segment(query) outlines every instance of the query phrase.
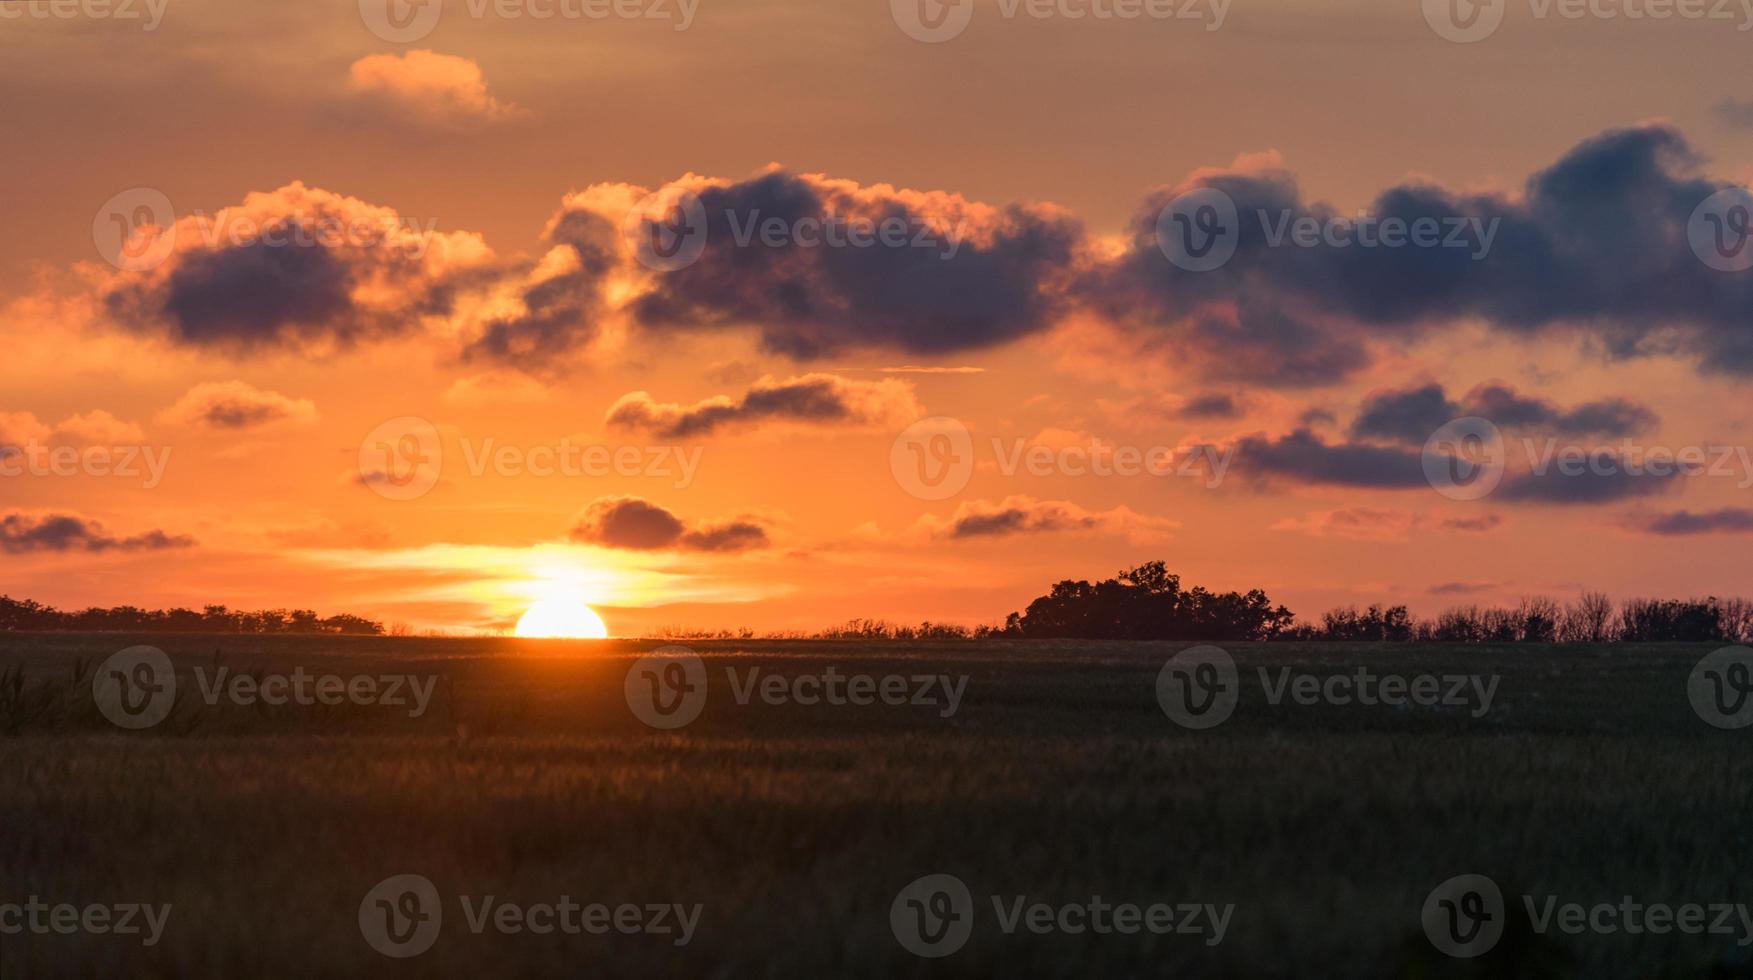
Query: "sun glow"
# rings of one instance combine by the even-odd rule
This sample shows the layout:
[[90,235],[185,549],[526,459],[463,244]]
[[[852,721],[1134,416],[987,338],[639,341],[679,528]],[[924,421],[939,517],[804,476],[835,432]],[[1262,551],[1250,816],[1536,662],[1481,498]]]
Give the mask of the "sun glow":
[[600,639],[608,637],[606,625],[597,613],[581,601],[567,598],[549,598],[538,601],[525,612],[516,625],[514,635],[521,638],[579,638]]

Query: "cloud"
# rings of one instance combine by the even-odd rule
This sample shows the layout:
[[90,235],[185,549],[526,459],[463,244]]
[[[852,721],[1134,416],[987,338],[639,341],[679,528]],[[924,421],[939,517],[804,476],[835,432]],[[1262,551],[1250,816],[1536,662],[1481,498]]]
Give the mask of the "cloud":
[[870,382],[851,380],[828,374],[814,373],[779,381],[765,376],[739,397],[718,396],[687,405],[657,402],[644,390],[623,395],[606,413],[607,424],[648,431],[661,438],[686,438],[704,436],[726,428],[749,427],[772,423],[787,423],[853,428],[905,425],[925,414],[908,383],[897,380]]
[[1466,517],[1449,517],[1440,519],[1437,524],[1441,529],[1472,533],[1482,533],[1494,530],[1505,523],[1504,518],[1494,514]]
[[1523,396],[1507,385],[1492,381],[1475,387],[1459,403],[1449,399],[1442,384],[1432,383],[1401,389],[1378,390],[1368,395],[1350,429],[1352,436],[1421,445],[1440,427],[1459,417],[1480,416],[1503,428],[1537,430],[1545,434],[1569,438],[1627,436],[1653,427],[1660,420],[1651,409],[1627,399],[1613,398],[1591,401],[1566,409],[1544,399]]
[[1713,111],[1719,120],[1731,127],[1739,129],[1753,128],[1753,101],[1730,99],[1723,100],[1713,105]]
[[185,425],[236,430],[279,424],[306,424],[316,421],[317,415],[314,404],[310,400],[290,398],[277,392],[256,388],[242,381],[198,383],[165,412],[165,419]]
[[483,273],[493,255],[477,234],[424,230],[391,210],[295,182],[271,192],[248,194],[243,204],[210,215],[186,215],[161,234],[173,236],[174,247],[162,263],[150,269],[113,274],[102,294],[103,306],[114,321],[142,332],[158,332],[186,345],[241,350],[275,347],[321,352],[412,330],[426,317],[450,314],[457,291]]
[[192,538],[156,530],[129,537],[112,536],[98,523],[70,514],[28,514],[14,511],[0,517],[0,550],[10,554],[127,551],[150,551],[189,547],[195,544]]
[[1123,506],[1100,512],[1087,510],[1069,501],[1040,500],[1024,495],[1011,495],[998,502],[975,500],[962,503],[948,522],[927,514],[918,524],[929,536],[954,540],[1074,531],[1118,533],[1137,538],[1161,537],[1180,526],[1178,521],[1140,515]]
[[766,547],[769,543],[767,532],[761,524],[749,519],[739,519],[709,524],[691,524],[662,507],[636,496],[601,497],[589,505],[569,534],[573,541],[607,547],[634,550],[654,550],[669,549],[704,552],[734,552]]
[[1259,434],[1243,437],[1235,444],[1237,468],[1245,471],[1301,483],[1387,489],[1403,489],[1429,486],[1419,453],[1396,448],[1357,443],[1328,443],[1309,429],[1301,428],[1275,439]]
[[500,370],[485,372],[456,379],[441,396],[446,404],[473,407],[495,404],[528,404],[547,400],[549,389],[537,380],[521,372]]
[[1404,389],[1376,391],[1368,395],[1350,428],[1352,437],[1371,438],[1422,445],[1440,426],[1467,414],[1458,404],[1448,399],[1442,385],[1433,383]]
[[985,368],[973,366],[935,366],[913,365],[898,365],[900,366],[884,367],[879,369],[880,373],[891,374],[979,374],[987,372]]
[[[1434,325],[1474,317],[1512,335],[1566,330],[1586,336],[1616,358],[1673,353],[1694,358],[1705,371],[1753,375],[1753,337],[1744,328],[1753,316],[1753,279],[1726,276],[1706,266],[1689,248],[1688,223],[1698,205],[1731,183],[1698,176],[1700,160],[1677,130],[1661,123],[1604,131],[1529,178],[1519,196],[1455,192],[1429,183],[1407,182],[1381,190],[1368,212],[1377,219],[1434,220],[1441,229],[1462,228],[1461,247],[1273,247],[1273,228],[1285,220],[1344,218],[1332,207],[1303,199],[1294,177],[1273,157],[1257,158],[1219,170],[1206,170],[1148,197],[1131,222],[1131,245],[1122,255],[1079,283],[1083,301],[1112,318],[1172,337],[1186,357],[1205,367],[1278,385],[1335,381],[1371,363],[1371,344],[1402,344]],[[1221,189],[1235,201],[1241,219],[1235,255],[1215,272],[1187,272],[1166,261],[1157,246],[1156,223],[1163,206],[1184,190]],[[1482,248],[1486,229],[1493,231],[1490,248]]]
[[1684,536],[1727,533],[1753,533],[1753,508],[1730,507],[1701,512],[1685,510],[1656,513],[1646,512],[1628,516],[1622,523],[1626,528],[1644,533],[1662,536]]
[[1685,471],[1678,468],[1658,472],[1648,468],[1633,465],[1612,450],[1599,450],[1588,454],[1581,464],[1567,472],[1554,465],[1506,477],[1496,492],[1496,499],[1541,504],[1590,505],[1661,494],[1676,489]]
[[607,215],[626,212],[634,202],[633,190],[624,185],[598,185],[570,197],[562,211],[551,219],[542,236],[548,247],[542,258],[505,285],[515,294],[466,345],[462,356],[469,361],[483,360],[507,364],[524,371],[541,374],[556,374],[598,337],[609,310],[603,293],[613,276],[624,273],[627,261],[616,224]]
[[471,59],[415,49],[401,54],[373,54],[355,61],[349,68],[349,87],[356,97],[396,119],[437,130],[465,130],[528,115],[520,107],[499,101],[490,94],[480,67]]
[[[849,349],[881,348],[929,355],[991,347],[1046,328],[1063,312],[1065,293],[1087,243],[1082,224],[1063,210],[1044,205],[989,206],[952,193],[916,191],[772,169],[741,181],[710,180],[690,175],[659,190],[662,194],[691,193],[704,210],[706,248],[694,264],[649,278],[648,288],[629,305],[637,322],[658,331],[753,327],[765,350],[807,359]],[[867,223],[872,235],[894,228],[891,244],[797,244],[842,228],[847,241]],[[653,234],[664,214],[637,214],[634,236]],[[765,245],[760,229],[774,223],[787,230],[786,245]]]
[[145,441],[140,425],[119,419],[103,409],[71,415],[52,425],[45,423],[29,412],[0,413],[0,450],[21,449],[34,443],[40,446],[64,445],[79,446],[135,446]]
[[1315,538],[1336,537],[1367,541],[1399,541],[1408,539],[1412,531],[1433,529],[1474,533],[1488,531],[1501,525],[1502,519],[1494,514],[1475,517],[1446,517],[1415,513],[1402,510],[1364,507],[1351,507],[1325,511],[1312,512],[1301,518],[1286,518],[1271,525],[1269,529],[1299,532]]
[[1230,420],[1240,418],[1243,413],[1243,401],[1237,395],[1221,392],[1206,392],[1184,397],[1169,396],[1132,399],[1124,402],[1114,402],[1098,399],[1097,404],[1109,415],[1118,420],[1136,419],[1140,417],[1193,421]]
[[1419,515],[1399,510],[1358,507],[1311,513],[1300,519],[1287,518],[1270,525],[1271,530],[1294,531],[1318,538],[1331,536],[1370,541],[1389,541],[1404,540],[1417,523]]
[[1481,594],[1493,591],[1499,588],[1499,583],[1487,581],[1477,581],[1471,582],[1455,581],[1432,585],[1425,590],[1427,594],[1434,596],[1452,595],[1456,596]]
[[1518,395],[1514,389],[1500,384],[1486,384],[1475,388],[1464,401],[1465,413],[1489,419],[1500,427],[1535,429],[1554,435],[1573,438],[1604,437],[1622,437],[1653,428],[1659,421],[1657,415],[1647,407],[1623,398],[1611,398],[1586,402],[1569,409],[1563,409],[1548,401]]

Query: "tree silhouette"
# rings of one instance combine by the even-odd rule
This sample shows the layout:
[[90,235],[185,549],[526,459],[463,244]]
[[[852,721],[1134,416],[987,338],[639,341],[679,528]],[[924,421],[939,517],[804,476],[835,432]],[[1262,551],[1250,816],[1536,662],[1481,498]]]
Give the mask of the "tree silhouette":
[[1068,580],[1055,584],[1048,594],[1032,601],[1024,612],[1009,615],[1003,633],[1026,638],[1116,639],[1121,640],[1261,640],[1274,638],[1291,625],[1294,615],[1283,606],[1274,607],[1263,591],[1212,593],[1201,587],[1183,591],[1179,576],[1169,573],[1161,560],[1118,572],[1115,578],[1093,583]]

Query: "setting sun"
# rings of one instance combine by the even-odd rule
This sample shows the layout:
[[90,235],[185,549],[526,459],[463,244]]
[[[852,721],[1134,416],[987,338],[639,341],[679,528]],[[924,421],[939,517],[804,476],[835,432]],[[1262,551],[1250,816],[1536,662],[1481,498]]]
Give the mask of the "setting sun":
[[557,598],[542,600],[531,606],[519,620],[515,628],[514,635],[521,638],[579,638],[600,639],[608,637],[606,625],[598,614],[581,601]]

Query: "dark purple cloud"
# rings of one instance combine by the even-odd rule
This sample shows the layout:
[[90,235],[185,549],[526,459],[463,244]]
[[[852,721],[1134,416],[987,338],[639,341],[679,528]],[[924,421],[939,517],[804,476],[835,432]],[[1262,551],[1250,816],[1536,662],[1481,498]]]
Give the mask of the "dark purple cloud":
[[1275,439],[1260,434],[1244,437],[1236,443],[1235,465],[1238,471],[1299,483],[1386,489],[1404,489],[1429,486],[1419,453],[1398,448],[1358,443],[1328,443],[1309,429],[1304,428]]
[[[952,195],[915,192],[774,170],[736,183],[702,185],[694,188],[706,218],[705,248],[697,262],[653,277],[652,290],[632,303],[634,317],[653,331],[742,326],[755,328],[766,350],[808,359],[848,349],[880,348],[932,355],[994,346],[1049,326],[1063,310],[1066,285],[1075,273],[1087,237],[1079,221],[1055,209],[1017,204],[995,209],[974,205]],[[819,226],[826,220],[863,221],[907,231],[904,244],[805,247],[790,240],[790,229]],[[774,220],[788,230],[785,244],[765,245],[760,229]]]
[[0,550],[10,554],[127,551],[150,551],[189,547],[195,543],[192,538],[154,530],[135,536],[123,537],[110,534],[98,523],[70,514],[33,515],[14,512],[0,517]]
[[1526,503],[1581,505],[1599,504],[1662,494],[1678,488],[1683,473],[1678,467],[1659,471],[1632,465],[1611,450],[1600,450],[1587,454],[1581,465],[1569,466],[1556,459],[1543,468],[1508,476],[1496,491],[1496,499]]
[[[1511,334],[1567,329],[1587,334],[1615,357],[1674,352],[1698,359],[1703,370],[1753,374],[1753,279],[1721,273],[1702,263],[1689,246],[1688,221],[1701,203],[1730,184],[1697,176],[1700,161],[1676,129],[1653,124],[1605,132],[1578,145],[1550,167],[1529,177],[1520,197],[1454,192],[1428,184],[1403,184],[1382,190],[1368,211],[1376,219],[1433,220],[1443,229],[1492,229],[1489,249],[1475,231],[1461,247],[1272,246],[1279,222],[1344,218],[1329,206],[1304,200],[1292,175],[1281,170],[1205,172],[1187,187],[1167,189],[1149,197],[1132,221],[1132,246],[1124,256],[1079,282],[1081,297],[1092,307],[1145,330],[1171,331],[1198,358],[1273,385],[1339,380],[1368,363],[1369,342],[1403,342],[1435,322],[1475,317]],[[1157,245],[1156,222],[1165,204],[1194,185],[1221,189],[1235,201],[1240,220],[1235,255],[1215,271],[1187,272],[1166,260]],[[1233,325],[1226,331],[1211,330],[1212,317]]]
[[600,498],[590,504],[569,534],[577,542],[630,550],[654,550],[671,549],[711,552],[733,552],[765,547],[769,542],[765,529],[753,521],[742,519],[712,524],[691,525],[663,507],[637,497],[623,496]]
[[1566,438],[1621,437],[1649,429],[1659,421],[1653,410],[1621,397],[1586,402],[1567,409],[1547,400],[1521,395],[1514,388],[1495,382],[1478,385],[1458,402],[1450,400],[1441,384],[1432,383],[1401,389],[1372,392],[1364,402],[1350,429],[1352,436],[1421,445],[1440,427],[1464,415],[1482,417],[1504,429],[1517,429]]
[[1628,528],[1650,534],[1664,536],[1684,536],[1727,533],[1753,533],[1753,509],[1735,507],[1700,512],[1682,510],[1660,513],[1636,514],[1626,519],[1625,524]]
[[656,402],[646,391],[634,392],[622,397],[608,410],[605,421],[610,425],[646,431],[663,438],[696,438],[729,428],[776,422],[859,427],[891,423],[904,425],[924,414],[907,383],[892,379],[873,382],[850,380],[835,375],[816,373],[783,380],[762,378],[740,396],[717,396],[689,405]]
[[175,250],[157,268],[121,274],[103,293],[102,302],[114,320],[136,329],[160,332],[192,346],[249,349],[280,347],[326,349],[411,331],[427,316],[450,312],[456,289],[485,272],[487,250],[475,235],[424,232],[392,211],[295,182],[271,192],[250,195],[243,205],[211,216],[187,216],[174,225]]

